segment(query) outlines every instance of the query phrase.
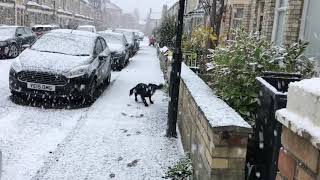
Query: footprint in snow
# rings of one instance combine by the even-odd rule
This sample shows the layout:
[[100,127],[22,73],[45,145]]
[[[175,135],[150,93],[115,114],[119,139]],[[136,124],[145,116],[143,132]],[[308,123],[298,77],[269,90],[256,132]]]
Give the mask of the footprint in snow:
[[145,117],[144,116],[144,114],[141,114],[134,117],[139,118]]
[[115,178],[115,175],[116,174],[112,173],[108,176],[111,178]]
[[122,157],[118,157],[117,161],[122,161],[124,159]]
[[139,135],[142,133],[139,131],[137,131],[136,134]]
[[119,129],[123,131],[123,133],[127,133],[129,131],[125,129]]
[[127,167],[133,167],[137,166],[137,165],[139,161],[139,159],[138,161],[137,159],[127,164]]
[[124,116],[127,116],[127,114],[122,112],[121,114]]

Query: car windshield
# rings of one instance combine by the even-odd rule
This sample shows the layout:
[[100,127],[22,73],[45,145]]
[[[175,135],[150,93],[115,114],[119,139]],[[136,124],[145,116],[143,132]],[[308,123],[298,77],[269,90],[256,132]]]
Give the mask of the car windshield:
[[13,37],[15,35],[16,29],[17,28],[9,27],[0,27],[0,36],[8,36]]
[[121,40],[120,37],[109,35],[105,34],[101,34],[106,41],[107,43],[120,44],[123,42]]
[[44,52],[48,52],[64,54],[78,56],[87,56],[91,55],[93,50],[94,42],[93,38],[85,36],[72,34],[70,33],[66,34],[62,34],[58,33],[56,34],[50,33],[52,34],[47,34],[41,37],[31,48],[31,49],[40,51]]
[[132,32],[121,30],[115,30],[115,32],[124,34],[128,42],[131,43],[133,42],[133,36]]

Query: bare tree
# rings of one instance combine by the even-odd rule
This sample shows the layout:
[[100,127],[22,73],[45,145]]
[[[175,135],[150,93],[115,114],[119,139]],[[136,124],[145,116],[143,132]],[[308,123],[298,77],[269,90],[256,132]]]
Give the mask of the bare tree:
[[[217,38],[217,40],[215,46],[219,43],[220,30],[223,14],[225,11],[225,0],[200,0],[200,4],[201,6],[205,11],[206,15],[210,17],[210,28],[211,26],[216,34]],[[211,48],[213,45],[214,44],[210,44]]]

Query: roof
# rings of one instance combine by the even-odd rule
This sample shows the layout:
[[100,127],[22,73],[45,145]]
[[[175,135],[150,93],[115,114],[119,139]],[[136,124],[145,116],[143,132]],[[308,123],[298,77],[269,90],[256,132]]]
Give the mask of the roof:
[[90,32],[86,31],[73,30],[69,29],[56,29],[58,30],[53,30],[49,32],[52,33],[58,33],[65,34],[70,33],[76,35],[90,37],[95,38],[99,36],[95,33]]
[[104,4],[103,2],[102,8],[109,9],[118,10],[122,10],[120,7],[113,3],[109,2],[105,2]]
[[5,27],[6,28],[14,28],[23,27],[25,26],[21,26],[9,25],[0,25],[1,28]]

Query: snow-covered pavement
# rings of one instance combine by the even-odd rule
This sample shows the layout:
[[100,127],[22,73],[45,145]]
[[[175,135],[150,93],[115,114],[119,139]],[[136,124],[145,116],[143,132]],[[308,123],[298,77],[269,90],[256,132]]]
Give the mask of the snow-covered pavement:
[[181,157],[182,153],[177,139],[169,139],[165,137],[168,98],[163,91],[158,91],[153,97],[155,104],[148,107],[134,101],[134,97],[129,97],[129,90],[140,82],[160,84],[164,81],[156,55],[155,49],[144,45],[137,55],[132,59],[130,64],[122,72],[113,74],[113,82],[92,106],[87,108],[71,110],[50,110],[33,107],[20,106],[15,104],[9,99],[8,76],[10,61],[0,61],[0,148],[3,153],[2,180],[49,179],[55,180],[60,179],[119,179],[124,180],[161,179],[166,169]]

